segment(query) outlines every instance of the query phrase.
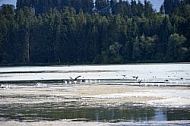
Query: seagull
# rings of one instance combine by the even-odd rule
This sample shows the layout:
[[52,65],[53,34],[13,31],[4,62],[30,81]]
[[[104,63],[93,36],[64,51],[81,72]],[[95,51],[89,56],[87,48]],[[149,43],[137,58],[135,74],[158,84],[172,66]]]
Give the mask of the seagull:
[[0,83],[0,88],[10,88],[10,85],[1,85]]
[[69,82],[65,80],[66,81],[64,81],[66,85],[67,83]]

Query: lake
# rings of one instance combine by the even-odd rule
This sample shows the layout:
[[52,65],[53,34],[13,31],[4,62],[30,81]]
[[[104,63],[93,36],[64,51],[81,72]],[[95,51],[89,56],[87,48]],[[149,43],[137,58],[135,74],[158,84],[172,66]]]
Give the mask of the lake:
[[117,65],[86,65],[60,66],[27,66],[5,67],[0,67],[0,82],[1,86],[0,91],[0,121],[6,124],[15,125],[10,121],[14,121],[23,124],[22,122],[44,122],[42,121],[55,122],[61,120],[67,120],[72,121],[69,123],[77,122],[80,126],[80,122],[93,122],[95,126],[97,121],[104,125],[109,125],[116,124],[120,125],[140,123],[147,124],[190,124],[190,67],[190,63],[170,63],[166,64],[139,64]]

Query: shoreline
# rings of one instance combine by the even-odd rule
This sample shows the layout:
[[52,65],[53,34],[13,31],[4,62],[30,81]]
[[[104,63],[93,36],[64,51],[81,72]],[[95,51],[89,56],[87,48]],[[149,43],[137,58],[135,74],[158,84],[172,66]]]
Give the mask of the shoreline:
[[90,126],[88,125],[93,126],[113,126],[130,125],[136,126],[145,125],[155,125],[159,126],[168,125],[190,125],[190,120],[183,120],[179,121],[181,120],[171,121],[149,121],[145,122],[147,121],[137,122],[124,122],[112,123],[106,122],[108,123],[100,122],[92,122],[78,121],[74,121],[66,119],[62,120],[54,121],[48,121],[32,122],[26,122],[10,121],[5,121],[0,123],[4,126],[29,126],[27,125],[34,126],[64,126],[62,125],[71,126]]

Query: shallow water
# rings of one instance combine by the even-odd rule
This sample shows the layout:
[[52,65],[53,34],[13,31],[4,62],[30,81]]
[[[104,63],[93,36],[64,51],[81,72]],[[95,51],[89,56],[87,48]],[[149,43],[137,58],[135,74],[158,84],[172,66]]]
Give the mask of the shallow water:
[[47,120],[49,121],[65,119],[71,119],[74,121],[87,121],[108,122],[116,123],[119,122],[134,122],[155,121],[164,121],[185,120],[190,120],[190,108],[159,108],[147,106],[133,105],[122,105],[124,106],[106,108],[102,107],[95,108],[83,107],[74,107],[75,102],[71,104],[74,104],[66,107],[64,107],[66,103],[58,103],[60,104],[52,103],[46,103],[42,104],[34,104],[32,105],[22,104],[0,105],[1,108],[0,121],[10,120],[21,121],[38,121]]
[[82,76],[77,81],[85,80],[89,83],[97,83],[116,84],[139,85],[139,81],[143,85],[159,85],[190,86],[190,64],[148,64],[114,65],[103,65],[95,66],[97,65],[85,66],[41,66],[9,67],[0,67],[0,82],[19,82],[24,81],[29,82],[33,81],[37,82],[49,82],[50,80],[56,82],[65,82],[65,80],[70,80],[70,78],[74,78],[78,76]]
[[[139,64],[123,65],[79,66],[41,66],[9,67],[0,67],[0,82],[1,86],[0,93],[0,100],[5,102],[0,104],[0,121],[10,120],[21,121],[34,121],[51,120],[70,119],[74,121],[92,121],[116,123],[121,122],[132,122],[155,121],[165,121],[186,120],[190,120],[190,106],[185,104],[179,107],[172,107],[168,105],[162,106],[158,101],[159,105],[155,104],[138,104],[134,103],[105,106],[94,102],[95,105],[87,105],[83,104],[80,97],[75,97],[71,99],[65,95],[56,96],[50,95],[53,91],[64,93],[62,91],[71,92],[77,92],[74,86],[79,85],[92,85],[96,84],[101,85],[120,85],[151,86],[176,87],[185,87],[189,88],[190,84],[190,64]],[[171,98],[184,99],[189,99],[189,92],[181,90],[177,93],[175,89],[170,91],[164,90],[165,94],[170,96],[167,100]],[[125,96],[134,97],[135,93],[131,94],[127,94],[118,94],[95,95],[92,97],[102,99],[102,98],[113,99]],[[136,95],[145,95],[147,98],[149,94],[153,95],[155,91],[159,96],[163,92],[158,92],[151,89],[148,93],[138,94]],[[22,94],[25,90],[29,91],[34,89],[39,94]],[[47,91],[46,94],[40,94],[39,91]],[[80,76],[76,81],[70,79]],[[2,94],[3,90],[7,90],[6,94]],[[61,102],[63,100],[69,100],[66,102]],[[21,94],[15,93],[14,93],[15,90]],[[10,100],[16,99],[18,102]],[[11,94],[8,93],[10,89]],[[65,89],[61,89],[63,86]],[[39,103],[35,102],[39,100]]]

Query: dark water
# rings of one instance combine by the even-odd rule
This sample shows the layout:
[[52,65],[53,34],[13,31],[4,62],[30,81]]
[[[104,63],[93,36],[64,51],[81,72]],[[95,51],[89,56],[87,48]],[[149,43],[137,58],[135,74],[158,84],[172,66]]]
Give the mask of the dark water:
[[160,107],[160,108],[141,105],[123,105],[123,106],[107,108],[103,107],[95,107],[97,108],[89,107],[76,107],[74,106],[75,102],[69,105],[71,106],[64,107],[68,103],[54,103],[32,104],[33,105],[25,104],[8,104],[0,105],[0,121],[8,120],[23,121],[37,121],[46,120],[48,121],[64,119],[71,119],[74,121],[88,121],[109,122],[115,123],[118,122],[133,122],[139,121],[137,122],[146,121],[163,121],[184,120],[190,120],[190,109],[189,107],[183,108],[166,108]]

